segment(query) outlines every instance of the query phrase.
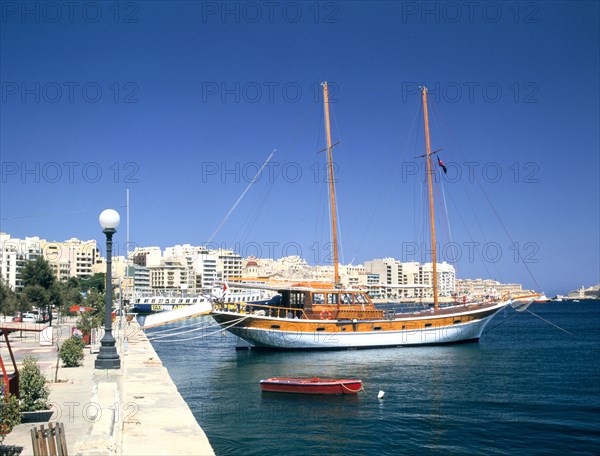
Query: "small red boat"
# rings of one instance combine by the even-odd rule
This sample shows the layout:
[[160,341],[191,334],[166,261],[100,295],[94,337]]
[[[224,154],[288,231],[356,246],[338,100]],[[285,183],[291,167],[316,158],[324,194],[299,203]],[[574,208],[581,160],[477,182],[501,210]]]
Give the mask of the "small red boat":
[[345,395],[356,394],[363,389],[361,380],[335,379],[323,379],[315,377],[313,378],[271,378],[259,381],[262,391],[269,392],[312,394]]

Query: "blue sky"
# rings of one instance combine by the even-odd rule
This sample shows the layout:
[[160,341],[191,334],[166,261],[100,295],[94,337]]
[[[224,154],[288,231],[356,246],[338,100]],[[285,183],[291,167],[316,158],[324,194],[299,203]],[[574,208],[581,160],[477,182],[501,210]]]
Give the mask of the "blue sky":
[[[342,142],[334,149],[343,258],[345,263],[390,256],[405,260],[424,260],[428,236],[422,216],[423,187],[415,176],[416,156],[423,153],[423,132],[418,85],[429,86],[432,148],[445,148],[439,155],[449,168],[438,187],[438,230],[442,259],[456,259],[460,277],[491,277],[556,294],[600,282],[599,81],[599,11],[598,2],[322,2],[86,2],[82,3],[2,2],[0,80],[1,230],[17,237],[37,235],[53,241],[74,237],[104,241],[96,217],[106,207],[118,208],[124,220],[125,191],[130,188],[130,241],[132,245],[205,244],[273,149],[276,153],[212,241],[248,255],[275,256],[300,253],[311,263],[327,262],[329,234],[324,172],[324,136],[319,81],[330,81],[333,140]],[[124,224],[115,239],[125,244]]]

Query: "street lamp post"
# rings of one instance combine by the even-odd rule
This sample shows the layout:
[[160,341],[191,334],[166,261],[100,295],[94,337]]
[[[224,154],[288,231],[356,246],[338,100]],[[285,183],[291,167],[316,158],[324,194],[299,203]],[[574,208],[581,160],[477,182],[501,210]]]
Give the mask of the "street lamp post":
[[120,369],[120,359],[115,346],[115,339],[112,334],[112,317],[111,313],[112,307],[112,238],[120,221],[120,216],[114,209],[106,209],[100,214],[99,221],[106,236],[106,261],[107,265],[106,270],[106,287],[105,310],[105,333],[100,342],[101,344],[100,351],[95,361],[95,369]]

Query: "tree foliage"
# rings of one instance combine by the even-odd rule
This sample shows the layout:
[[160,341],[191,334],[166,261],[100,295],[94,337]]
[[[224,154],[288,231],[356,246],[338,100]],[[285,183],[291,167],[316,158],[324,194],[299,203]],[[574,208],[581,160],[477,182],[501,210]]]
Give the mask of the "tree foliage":
[[84,291],[91,290],[95,290],[100,293],[105,293],[105,279],[106,281],[105,273],[95,273],[92,277],[83,279],[79,279],[79,288]]
[[29,285],[24,288],[21,295],[22,300],[26,305],[27,309],[31,309],[33,307],[44,308],[48,306],[49,300],[48,292],[40,285],[35,284],[33,285]]
[[19,381],[19,387],[21,403],[21,411],[32,411],[47,410],[49,407],[48,401],[50,390],[46,383],[46,378],[42,373],[37,363],[36,359],[31,356],[26,356],[23,361],[23,364],[20,370]]
[[5,315],[9,315],[13,314],[17,311],[19,302],[17,294],[13,291],[5,280],[0,276],[0,312]]
[[79,288],[77,287],[73,287],[68,283],[66,284],[62,284],[61,290],[62,298],[63,305],[69,307],[73,305],[78,305],[82,304],[84,299]]
[[84,358],[84,344],[81,338],[73,336],[64,341],[60,349],[60,357],[64,363],[65,367],[75,367],[79,366],[81,362]]
[[21,275],[24,287],[37,285],[47,290],[55,283],[56,279],[48,261],[41,257],[26,262]]
[[39,257],[34,260],[27,261],[21,274],[24,287],[22,294],[22,308],[29,310],[34,306],[44,310],[51,319],[51,306],[54,305],[60,307],[62,304],[61,291],[60,293],[61,285],[57,282],[52,270],[48,261],[41,257]]
[[0,443],[2,443],[6,435],[10,433],[14,426],[20,424],[21,420],[19,400],[16,395],[11,394],[6,397],[2,396],[0,399]]
[[0,311],[6,315],[13,314],[17,311],[25,312],[37,308],[44,311],[52,319],[52,308],[61,309],[66,306],[83,305],[93,308],[92,324],[98,326],[102,325],[104,309],[105,273],[97,273],[88,278],[70,277],[66,283],[59,282],[55,277],[49,262],[41,257],[26,262],[21,273],[23,288],[20,293],[15,293],[0,277]]
[[92,289],[87,294],[84,303],[85,307],[90,307],[92,310],[83,313],[80,317],[77,323],[77,328],[81,330],[85,334],[90,334],[92,329],[102,326],[105,314],[105,294]]

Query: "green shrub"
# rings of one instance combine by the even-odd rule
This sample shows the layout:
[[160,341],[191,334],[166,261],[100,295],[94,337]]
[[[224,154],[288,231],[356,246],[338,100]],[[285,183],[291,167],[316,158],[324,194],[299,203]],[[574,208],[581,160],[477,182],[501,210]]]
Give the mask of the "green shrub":
[[8,395],[8,397],[0,397],[0,443],[2,443],[6,435],[10,433],[14,426],[18,425],[21,421],[20,408],[19,399],[14,395]]
[[84,358],[84,343],[82,339],[75,336],[73,336],[68,339],[64,341],[60,349],[60,357],[64,363],[65,367],[75,367],[79,366],[81,362]]
[[21,403],[21,411],[32,411],[47,410],[49,407],[48,401],[50,390],[46,383],[46,378],[41,372],[35,358],[28,356],[23,359],[23,364],[19,372],[19,388]]

